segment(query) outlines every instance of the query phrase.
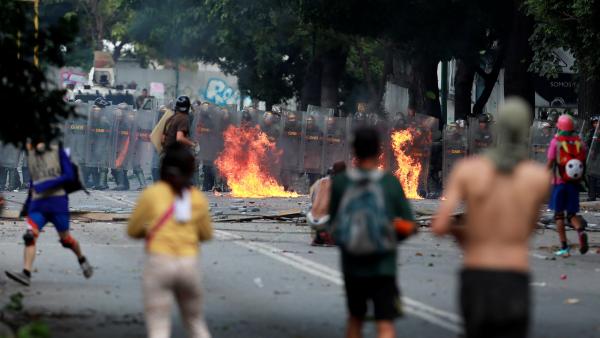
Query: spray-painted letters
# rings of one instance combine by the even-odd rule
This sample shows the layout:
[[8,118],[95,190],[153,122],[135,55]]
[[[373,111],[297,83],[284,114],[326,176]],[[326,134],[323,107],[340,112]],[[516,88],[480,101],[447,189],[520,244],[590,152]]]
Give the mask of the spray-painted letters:
[[216,78],[211,78],[208,82],[205,90],[203,94],[206,100],[216,105],[237,104],[239,99],[240,94],[238,90],[231,87],[224,80]]

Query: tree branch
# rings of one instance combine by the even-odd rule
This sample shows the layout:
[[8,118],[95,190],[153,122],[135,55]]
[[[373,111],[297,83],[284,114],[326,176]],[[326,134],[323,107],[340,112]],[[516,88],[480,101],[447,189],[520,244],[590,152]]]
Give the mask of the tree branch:
[[506,50],[506,41],[499,43],[498,53],[491,72],[487,76],[483,77],[485,83],[484,90],[475,103],[473,107],[473,115],[477,116],[483,113],[483,109],[489,98],[494,88],[503,64],[505,58]]

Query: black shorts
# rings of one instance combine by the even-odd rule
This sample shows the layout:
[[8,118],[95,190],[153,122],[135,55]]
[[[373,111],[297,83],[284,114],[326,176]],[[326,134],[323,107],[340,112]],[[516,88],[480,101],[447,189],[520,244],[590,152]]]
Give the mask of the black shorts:
[[507,271],[470,269],[464,269],[461,273],[460,299],[462,311],[465,323],[466,338],[489,338],[500,337],[507,338],[526,337],[529,323],[530,297],[529,275],[524,273]]
[[364,277],[348,276],[344,276],[347,304],[351,316],[361,319],[364,319],[367,313],[367,303],[371,301],[374,308],[374,316],[375,320],[393,320],[401,315],[401,304],[399,296],[399,291],[397,286],[395,277],[390,276]]

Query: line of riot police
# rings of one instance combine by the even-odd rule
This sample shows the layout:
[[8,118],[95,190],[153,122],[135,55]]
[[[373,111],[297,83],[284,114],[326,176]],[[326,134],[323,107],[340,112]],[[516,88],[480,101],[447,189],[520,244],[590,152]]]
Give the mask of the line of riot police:
[[86,187],[90,189],[101,190],[109,189],[109,175],[115,183],[114,190],[127,190],[131,188],[129,178],[130,171],[137,182],[137,189],[141,190],[146,186],[147,174],[151,173],[155,151],[150,141],[150,133],[158,118],[158,109],[152,105],[146,105],[139,110],[134,110],[132,106],[125,103],[114,105],[100,96],[92,102],[74,101],[76,115],[64,123],[62,144],[69,149],[72,160],[78,164],[81,170],[81,178]]

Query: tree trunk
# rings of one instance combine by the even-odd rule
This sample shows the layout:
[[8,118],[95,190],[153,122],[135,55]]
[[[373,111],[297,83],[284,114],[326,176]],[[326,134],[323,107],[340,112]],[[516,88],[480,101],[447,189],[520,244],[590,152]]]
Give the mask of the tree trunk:
[[526,100],[530,104],[532,108],[535,106],[535,94],[533,74],[529,72],[529,67],[532,61],[533,55],[529,39],[533,32],[534,27],[534,23],[533,19],[525,15],[519,8],[520,1],[515,1],[513,11],[514,15],[510,23],[511,27],[507,43],[504,78],[504,91],[505,97],[514,96],[518,96]]
[[600,93],[600,77],[589,77],[584,74],[580,74],[580,77],[578,87],[578,116],[588,120],[591,116],[598,114],[596,113],[600,111],[600,95],[597,94]]
[[472,115],[471,107],[472,99],[472,91],[475,74],[475,67],[472,62],[460,60],[456,60],[456,74],[454,80],[455,93],[454,97],[455,109],[455,120],[462,119],[466,120],[468,116]]
[[95,45],[95,50],[102,51],[104,48],[103,42],[104,38],[104,19],[101,12],[100,5],[100,0],[90,0],[89,3],[89,11],[93,18],[92,31],[94,41]]
[[345,69],[347,54],[347,50],[344,48],[337,48],[325,51],[322,56],[321,88],[321,97],[320,106],[327,108],[337,108],[339,103],[339,85]]
[[411,81],[409,91],[409,108],[415,109],[417,113],[425,114],[441,119],[441,110],[439,98],[439,92],[437,70],[438,60],[430,59],[423,57],[412,61],[411,74]]
[[125,44],[124,42],[120,42],[116,43],[116,42],[112,44],[114,44],[114,48],[112,56],[113,60],[115,63],[119,60],[121,56],[122,50]]
[[299,110],[306,111],[308,104],[318,106],[321,101],[321,68],[322,70],[321,61],[319,58],[315,58],[308,66],[305,73],[301,90],[300,105]]
[[473,107],[473,115],[477,116],[483,113],[483,110],[495,86],[503,64],[506,56],[506,48],[507,42],[502,38],[498,43],[498,48],[496,52],[496,57],[493,63],[492,68],[490,73],[486,73],[482,68],[478,66],[475,71],[484,79],[485,85],[484,90],[477,99]]

